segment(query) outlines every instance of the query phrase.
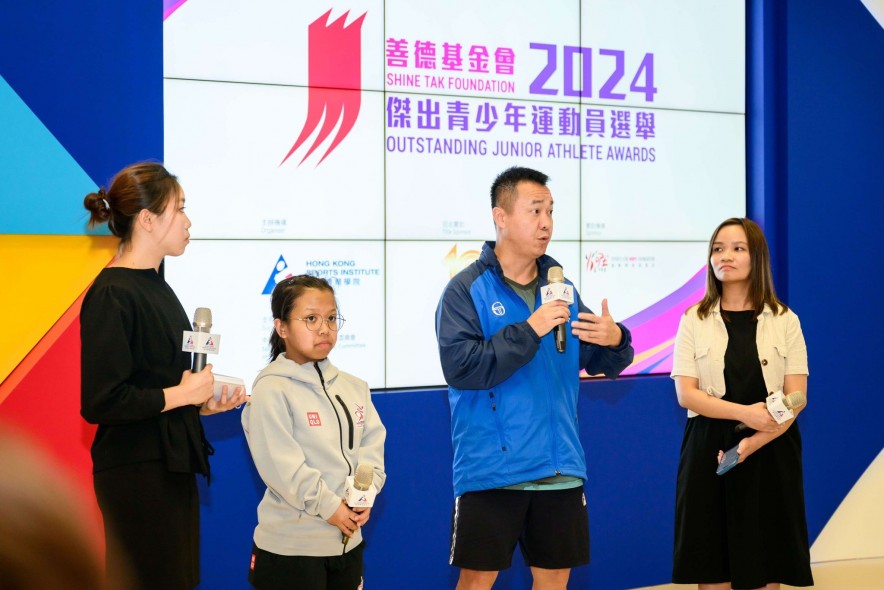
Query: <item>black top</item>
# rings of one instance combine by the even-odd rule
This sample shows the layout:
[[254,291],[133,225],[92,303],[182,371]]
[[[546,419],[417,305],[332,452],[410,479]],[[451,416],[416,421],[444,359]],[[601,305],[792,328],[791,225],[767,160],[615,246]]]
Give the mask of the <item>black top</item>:
[[183,308],[170,286],[152,269],[105,268],[98,276],[84,298],[80,315],[81,327],[81,414],[87,421],[99,425],[91,448],[94,471],[151,460],[163,460],[170,471],[209,473],[207,457],[211,450],[205,440],[197,406],[187,405],[164,413],[165,398],[162,389],[180,384],[182,372],[190,368],[192,355],[182,351],[182,334],[192,327]]
[[[724,358],[724,376],[727,399],[733,402],[747,405],[765,401],[767,395],[763,374],[759,360],[756,339],[757,321],[753,310],[735,312],[722,310],[722,314],[728,336],[728,343]],[[745,435],[751,435],[754,431],[750,431]]]

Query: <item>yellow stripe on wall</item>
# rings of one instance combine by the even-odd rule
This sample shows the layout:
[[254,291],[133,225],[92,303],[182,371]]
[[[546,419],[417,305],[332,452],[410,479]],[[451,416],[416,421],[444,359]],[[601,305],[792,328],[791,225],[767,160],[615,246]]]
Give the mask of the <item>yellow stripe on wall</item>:
[[0,383],[2,383],[88,286],[102,269],[111,261],[116,251],[118,239],[110,236],[0,235],[0,275],[3,285],[0,289]]

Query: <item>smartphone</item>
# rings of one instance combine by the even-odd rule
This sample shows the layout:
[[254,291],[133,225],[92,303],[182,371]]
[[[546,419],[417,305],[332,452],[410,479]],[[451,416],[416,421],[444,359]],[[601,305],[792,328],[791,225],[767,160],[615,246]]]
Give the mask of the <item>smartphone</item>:
[[726,452],[716,471],[717,475],[722,475],[738,464],[739,459],[738,444]]

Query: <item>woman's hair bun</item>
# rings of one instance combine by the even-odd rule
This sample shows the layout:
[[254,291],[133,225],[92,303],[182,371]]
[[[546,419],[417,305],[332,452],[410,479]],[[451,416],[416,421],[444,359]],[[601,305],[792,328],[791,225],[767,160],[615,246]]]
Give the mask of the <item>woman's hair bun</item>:
[[104,189],[99,189],[98,191],[87,194],[84,199],[84,206],[90,213],[89,226],[93,227],[96,225],[110,221],[112,217],[112,211]]

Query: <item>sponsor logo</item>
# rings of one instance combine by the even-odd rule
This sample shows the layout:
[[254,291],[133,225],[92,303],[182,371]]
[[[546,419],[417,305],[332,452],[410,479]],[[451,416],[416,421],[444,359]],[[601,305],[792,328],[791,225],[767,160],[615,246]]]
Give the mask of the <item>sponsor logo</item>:
[[480,250],[468,250],[458,254],[457,245],[454,245],[444,257],[443,262],[448,268],[449,274],[449,278],[453,277],[480,257]]
[[590,272],[604,272],[607,270],[609,263],[609,257],[605,252],[599,251],[593,251],[586,255],[586,269]]
[[318,412],[307,412],[308,425],[312,427],[316,427],[321,426],[321,422],[320,417]]
[[588,272],[605,272],[609,270],[628,269],[648,269],[656,267],[656,256],[618,255],[610,255],[602,251],[594,251],[586,254],[586,260],[585,267]]
[[505,308],[501,302],[494,302],[491,307],[492,313],[497,316],[503,316],[505,313]]
[[262,292],[263,295],[267,295],[271,294],[275,286],[281,281],[292,276],[293,276],[286,261],[282,255],[280,255],[274,267]]
[[321,127],[308,150],[301,160],[299,166],[328,138],[333,130],[338,127],[337,133],[317,165],[321,164],[347,136],[354,126],[360,112],[361,96],[361,28],[366,12],[348,25],[344,25],[350,11],[345,13],[333,22],[328,23],[332,10],[330,9],[308,26],[308,108],[307,117],[299,136],[280,164],[280,167],[313,134],[322,122]]

